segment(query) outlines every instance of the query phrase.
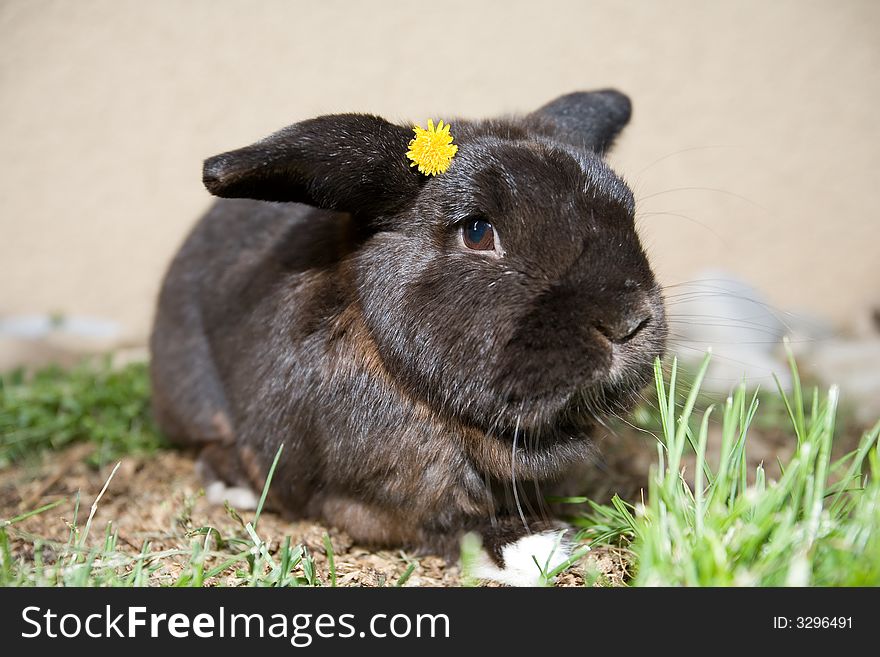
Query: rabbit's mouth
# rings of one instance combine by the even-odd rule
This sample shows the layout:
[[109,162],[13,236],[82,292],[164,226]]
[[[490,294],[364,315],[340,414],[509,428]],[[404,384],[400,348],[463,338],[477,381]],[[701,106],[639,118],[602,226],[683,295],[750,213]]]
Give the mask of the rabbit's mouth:
[[622,415],[632,408],[641,390],[651,382],[654,360],[664,354],[667,330],[662,299],[656,291],[649,300],[647,311],[624,326],[609,328],[595,325],[581,333],[582,341],[573,345],[554,344],[552,349],[531,353],[522,349],[512,350],[494,383],[495,397],[503,401],[504,410],[498,412],[508,430],[516,425],[537,432],[566,424],[603,424],[608,416]]
[[639,365],[616,363],[617,359],[624,360],[624,356],[613,356],[605,375],[567,393],[521,401],[518,406],[512,405],[512,416],[523,429],[533,431],[538,438],[544,432],[562,427],[589,432],[597,426],[604,426],[609,417],[618,417],[630,411],[638,399],[640,393],[651,380],[651,360],[647,359]]

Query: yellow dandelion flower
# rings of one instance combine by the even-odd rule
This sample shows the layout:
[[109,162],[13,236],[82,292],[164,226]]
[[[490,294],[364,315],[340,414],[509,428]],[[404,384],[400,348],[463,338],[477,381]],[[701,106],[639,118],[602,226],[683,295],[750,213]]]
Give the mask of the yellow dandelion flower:
[[416,125],[413,130],[416,136],[409,142],[409,149],[406,155],[412,162],[411,166],[417,166],[420,173],[427,175],[435,175],[446,171],[458,149],[457,145],[452,144],[453,138],[449,133],[450,126],[441,120],[435,128],[432,120],[428,119],[428,130]]

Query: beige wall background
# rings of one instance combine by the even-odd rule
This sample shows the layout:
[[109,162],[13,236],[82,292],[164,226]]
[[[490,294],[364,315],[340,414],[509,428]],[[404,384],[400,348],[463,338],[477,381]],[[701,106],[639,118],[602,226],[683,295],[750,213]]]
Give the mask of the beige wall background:
[[880,300],[880,139],[880,2],[833,1],[517,2],[325,2],[217,0],[78,0],[4,0],[0,6],[0,316],[58,312],[118,320],[127,341],[137,343],[146,336],[161,275],[171,255],[210,198],[199,182],[202,159],[249,142],[296,120],[335,111],[370,111],[401,120],[525,112],[567,91],[612,86],[627,92],[634,101],[634,118],[612,157],[613,166],[633,184],[639,203],[641,231],[663,283],[687,281],[708,266],[726,268],[761,288],[776,307],[824,316],[842,326]]

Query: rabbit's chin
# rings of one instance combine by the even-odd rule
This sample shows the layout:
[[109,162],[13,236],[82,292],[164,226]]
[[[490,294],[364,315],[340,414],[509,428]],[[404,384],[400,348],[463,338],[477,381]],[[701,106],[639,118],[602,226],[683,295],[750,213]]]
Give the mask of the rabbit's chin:
[[499,410],[491,422],[493,427],[509,432],[518,430],[538,432],[557,430],[572,432],[588,430],[597,424],[603,424],[608,416],[619,416],[630,411],[639,398],[640,391],[651,381],[652,367],[646,364],[638,369],[629,368],[624,372],[610,372],[603,378],[554,394],[523,399],[508,399]]

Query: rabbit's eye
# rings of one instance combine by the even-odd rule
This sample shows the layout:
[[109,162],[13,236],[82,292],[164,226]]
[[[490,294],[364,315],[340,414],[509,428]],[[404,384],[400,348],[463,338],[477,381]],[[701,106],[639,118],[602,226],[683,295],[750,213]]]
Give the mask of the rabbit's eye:
[[495,249],[495,242],[494,229],[490,223],[481,219],[469,219],[462,226],[462,236],[465,246],[471,249],[481,251],[487,251]]

